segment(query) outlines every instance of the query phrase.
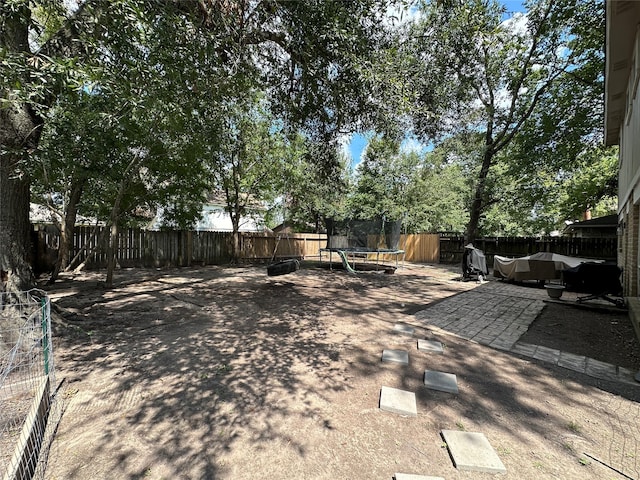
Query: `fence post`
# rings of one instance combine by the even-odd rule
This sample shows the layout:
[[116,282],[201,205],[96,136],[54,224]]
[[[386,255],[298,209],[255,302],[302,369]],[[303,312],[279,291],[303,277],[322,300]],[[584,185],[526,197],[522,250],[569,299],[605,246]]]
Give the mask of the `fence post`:
[[44,371],[45,375],[49,375],[49,340],[47,319],[46,302],[46,297],[41,298],[41,324],[43,336],[43,349],[44,367]]
[[193,256],[193,231],[189,230],[191,231],[187,231],[187,265],[189,268],[192,264]]

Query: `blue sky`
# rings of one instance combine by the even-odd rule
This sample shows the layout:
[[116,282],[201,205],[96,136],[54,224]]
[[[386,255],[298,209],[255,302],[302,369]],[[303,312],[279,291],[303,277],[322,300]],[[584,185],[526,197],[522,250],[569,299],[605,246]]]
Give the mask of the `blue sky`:
[[[352,136],[346,146],[352,160],[352,167],[355,167],[361,160],[361,156],[368,142],[365,135],[358,133]],[[510,18],[513,13],[526,11],[522,0],[502,0],[502,4],[506,6],[507,12],[505,19]],[[420,147],[416,139],[408,138],[403,143],[402,148],[413,150],[418,150],[427,151],[431,149],[426,146]]]
[[503,0],[501,3],[506,7],[508,11],[513,12],[523,12],[525,11],[524,2],[521,0]]
[[351,166],[354,167],[361,161],[361,156],[364,150],[368,143],[368,141],[364,135],[357,133],[352,136],[350,141],[347,146],[348,151],[351,157]]

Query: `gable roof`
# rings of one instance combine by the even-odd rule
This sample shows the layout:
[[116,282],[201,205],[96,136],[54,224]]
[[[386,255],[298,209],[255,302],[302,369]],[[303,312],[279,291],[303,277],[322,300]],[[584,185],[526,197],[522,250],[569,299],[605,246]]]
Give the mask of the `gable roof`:
[[566,230],[576,230],[586,228],[617,228],[618,224],[618,216],[615,214],[613,214],[579,222],[576,222],[566,227]]

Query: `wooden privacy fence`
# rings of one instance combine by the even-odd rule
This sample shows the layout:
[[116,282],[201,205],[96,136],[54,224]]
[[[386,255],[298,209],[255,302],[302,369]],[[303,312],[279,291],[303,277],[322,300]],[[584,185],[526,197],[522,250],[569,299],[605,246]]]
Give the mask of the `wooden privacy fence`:
[[[143,267],[188,266],[194,264],[223,264],[230,261],[232,235],[227,232],[165,231],[150,231],[138,229],[125,229],[118,233],[116,257],[119,265],[124,268]],[[74,229],[72,250],[69,258],[76,258],[75,266],[84,262],[87,268],[105,268],[107,263],[107,245],[109,232],[107,227],[94,227],[78,226]],[[59,234],[57,228],[51,225],[39,225],[34,232],[34,268],[38,271],[52,271],[59,245]]]
[[440,251],[440,236],[437,234],[428,234],[423,233],[419,234],[401,235],[400,239],[399,248],[405,251],[405,260],[420,263],[439,263]]
[[[121,267],[155,267],[224,264],[231,261],[233,236],[230,232],[176,231],[150,231],[138,229],[125,229],[118,234],[117,260]],[[491,237],[477,240],[473,245],[485,253],[488,267],[492,268],[494,256],[520,257],[543,251],[578,257],[602,259],[616,261],[618,247],[617,238],[571,238],[559,237],[539,238],[517,237]],[[320,249],[326,246],[327,238],[325,234],[306,233],[288,234],[240,233],[240,243],[239,260],[247,262],[267,262],[287,258],[318,258]],[[398,248],[405,251],[404,260],[419,263],[461,263],[464,250],[464,237],[422,233],[401,235]],[[96,227],[77,226],[74,231],[71,258],[77,257],[75,265],[85,261],[87,268],[106,268],[107,227]],[[59,242],[59,233],[54,225],[37,225],[33,232],[33,264],[37,272],[51,271],[56,259]],[[369,248],[386,247],[384,239],[374,236],[368,239]],[[379,255],[383,261],[395,261],[395,256]]]
[[[495,255],[510,257],[521,257],[540,252],[548,252],[577,257],[609,260],[610,261],[617,261],[618,243],[617,238],[587,238],[545,237],[540,238],[530,237],[488,237],[476,240],[473,245],[484,252],[487,261],[487,265],[491,270],[493,263],[493,259]],[[464,237],[442,236],[440,240],[440,263],[461,263],[464,250]]]
[[275,260],[290,258],[297,258],[301,259],[311,257],[318,257],[320,248],[324,248],[328,237],[324,234],[308,233],[270,234],[260,233],[242,233],[241,240],[240,258],[248,260],[260,260],[269,261],[273,258]]
[[[404,260],[419,263],[438,263],[440,256],[440,234],[418,233],[420,234],[401,234],[398,244],[398,249],[404,250]],[[367,243],[369,248],[389,248],[383,235],[368,235]],[[393,255],[379,255],[385,261],[391,261],[395,262],[397,256]]]
[[[232,257],[232,234],[228,232],[178,231],[150,231],[138,229],[126,229],[119,232],[116,253],[118,263],[122,268],[203,265],[229,263]],[[267,262],[287,258],[318,258],[320,249],[326,247],[327,239],[325,234],[306,233],[288,234],[240,233],[240,243],[239,260],[246,262]],[[107,227],[77,226],[74,230],[71,258],[76,258],[74,266],[84,262],[87,268],[105,268],[107,263],[107,245],[109,232]],[[60,241],[57,227],[50,225],[36,225],[33,232],[33,265],[37,272],[52,271],[56,259]],[[437,263],[439,258],[439,236],[432,234],[401,235],[399,248],[405,250],[405,260],[414,262]],[[384,261],[395,261],[395,257],[382,255]]]

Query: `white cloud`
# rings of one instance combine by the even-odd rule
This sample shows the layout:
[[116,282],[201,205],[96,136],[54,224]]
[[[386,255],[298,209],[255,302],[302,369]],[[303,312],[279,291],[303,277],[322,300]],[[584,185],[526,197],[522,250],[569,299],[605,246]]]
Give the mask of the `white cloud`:
[[515,35],[523,36],[528,36],[528,19],[527,15],[521,12],[515,12],[512,17],[501,23],[504,29],[510,32]]
[[421,142],[417,138],[409,137],[402,141],[400,149],[402,153],[411,153],[415,152],[416,153],[421,154],[429,150],[428,146]]
[[383,22],[386,25],[395,27],[409,23],[418,20],[421,15],[421,10],[416,5],[408,4],[405,2],[392,2],[387,8]]
[[340,150],[343,155],[347,157],[351,157],[350,148],[350,143],[353,135],[349,134],[350,135],[342,134],[338,140],[338,145],[340,146]]

